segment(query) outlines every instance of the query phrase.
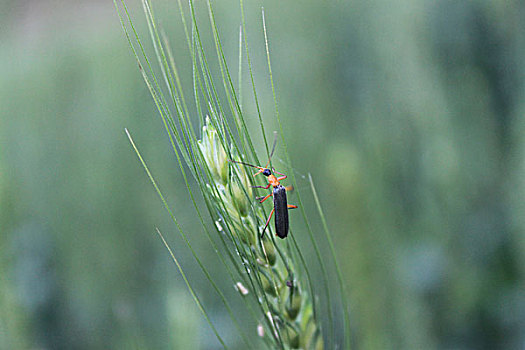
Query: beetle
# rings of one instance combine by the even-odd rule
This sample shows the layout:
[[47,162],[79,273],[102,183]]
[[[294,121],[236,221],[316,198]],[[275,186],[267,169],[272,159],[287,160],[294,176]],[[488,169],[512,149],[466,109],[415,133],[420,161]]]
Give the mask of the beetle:
[[[261,173],[268,178],[268,186],[251,186],[254,188],[258,188],[269,189],[271,185],[273,189],[271,193],[265,196],[255,198],[262,203],[273,196],[274,207],[269,215],[262,233],[263,237],[265,231],[268,226],[272,216],[275,215],[275,228],[277,236],[283,239],[287,237],[289,229],[289,224],[288,209],[294,209],[299,207],[287,203],[287,198],[286,191],[294,188],[292,186],[286,187],[280,184],[281,181],[287,178],[287,176],[278,172],[273,168],[271,171],[268,167],[270,160],[265,167],[261,167],[238,161],[230,160],[232,162],[248,166],[259,169],[253,176],[255,177]],[[275,149],[275,141],[270,157],[271,158]],[[276,177],[272,172],[273,171],[275,173],[282,176]]]

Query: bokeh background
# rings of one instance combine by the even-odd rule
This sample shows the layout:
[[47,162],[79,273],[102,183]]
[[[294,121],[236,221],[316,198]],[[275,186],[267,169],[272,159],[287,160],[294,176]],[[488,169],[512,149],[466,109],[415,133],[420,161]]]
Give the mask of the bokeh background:
[[[276,129],[266,67],[259,7],[264,4],[271,44],[274,75],[286,140],[297,174],[313,173],[332,233],[348,291],[353,343],[357,349],[525,349],[525,7],[521,1],[410,1],[406,0],[310,1],[272,1],[245,4],[254,72],[267,130]],[[125,137],[124,126],[130,129],[175,212],[201,256],[218,279],[224,272],[214,266],[211,250],[188,203],[188,196],[157,112],[138,71],[111,1],[5,0],[0,3],[0,349],[213,349],[219,347],[154,230],[161,227],[224,336],[234,348],[239,345],[214,292],[198,273]],[[239,7],[235,1],[214,2],[226,54],[234,65],[237,55]],[[191,71],[175,2],[155,1],[186,78]],[[139,32],[148,38],[139,2],[128,1]],[[204,28],[209,29],[204,3],[198,2]]]

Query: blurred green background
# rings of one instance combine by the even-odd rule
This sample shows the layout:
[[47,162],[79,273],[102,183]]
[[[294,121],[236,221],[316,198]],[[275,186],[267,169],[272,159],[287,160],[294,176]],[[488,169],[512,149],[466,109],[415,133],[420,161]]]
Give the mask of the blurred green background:
[[[525,2],[515,1],[367,1],[264,1],[274,72],[285,135],[297,174],[313,173],[334,239],[349,296],[352,341],[357,349],[525,349],[525,62]],[[154,230],[157,225],[166,235],[221,332],[232,347],[240,347],[226,314],[184,247],[124,135],[124,126],[130,129],[181,223],[191,235],[191,240],[215,276],[223,274],[189,205],[187,193],[159,117],[138,71],[111,1],[5,0],[0,3],[0,349],[129,349],[213,349],[219,347]],[[258,91],[268,130],[277,130],[267,73],[258,1],[246,5],[250,47]],[[239,6],[235,1],[216,1],[215,7],[226,54],[235,68],[238,44]],[[175,2],[158,2],[161,23],[166,26],[187,83],[192,81]],[[140,34],[148,39],[139,2],[128,1]],[[197,6],[205,30],[209,30],[204,3]],[[235,293],[226,282],[227,295]]]

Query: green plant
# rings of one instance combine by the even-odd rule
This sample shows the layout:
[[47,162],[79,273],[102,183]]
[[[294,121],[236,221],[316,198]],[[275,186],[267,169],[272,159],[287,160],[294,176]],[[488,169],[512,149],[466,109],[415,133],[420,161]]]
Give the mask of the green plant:
[[[243,4],[241,0],[242,23],[239,44],[239,87],[235,90],[226,61],[215,20],[212,4],[207,2],[210,22],[226,99],[219,98],[217,83],[213,79],[197,22],[193,1],[189,1],[190,25],[186,21],[183,6],[178,2],[192,64],[193,78],[193,98],[202,132],[199,136],[195,131],[173,55],[166,37],[159,29],[149,1],[142,0],[157,60],[165,86],[161,86],[124,2],[121,3],[127,23],[121,15],[121,22],[142,74],[158,109],[182,173],[193,206],[210,243],[222,262],[232,283],[241,294],[251,315],[259,322],[258,333],[267,345],[276,348],[322,349],[336,345],[333,305],[324,259],[314,238],[298,193],[297,197],[306,228],[322,273],[321,283],[314,281],[292,232],[285,241],[278,242],[271,234],[261,235],[266,215],[264,207],[255,202],[253,190],[254,180],[243,167],[228,161],[233,158],[259,164],[258,158],[239,98],[242,94],[242,54],[245,50],[260,129],[268,158],[270,153],[256,91],[248,47],[246,39]],[[227,299],[192,247],[185,233],[171,210],[127,129],[128,136],[150,179],[183,238],[206,277],[216,291],[247,346],[252,343],[238,323]],[[216,328],[188,278],[160,232],[158,231],[199,307],[222,345],[228,347]],[[269,49],[263,11],[263,25],[269,74],[276,108],[275,115],[281,130],[280,134],[286,160],[290,163],[277,106],[270,61]],[[190,176],[195,181],[211,218],[215,222],[216,232],[210,232],[189,180]],[[340,271],[338,270],[338,285],[343,307],[343,321],[346,325],[346,347],[348,347],[348,319]],[[313,183],[309,178],[313,193],[331,250],[331,257],[335,260],[333,248]],[[316,302],[314,285],[321,285],[326,307],[322,309]],[[291,182],[296,183],[290,167]]]

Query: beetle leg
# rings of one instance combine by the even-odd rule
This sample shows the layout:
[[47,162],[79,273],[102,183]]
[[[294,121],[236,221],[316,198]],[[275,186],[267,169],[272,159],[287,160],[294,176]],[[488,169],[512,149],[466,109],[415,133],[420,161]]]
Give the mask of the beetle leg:
[[269,189],[270,185],[271,186],[270,182],[267,186],[250,186],[253,188],[258,188]]
[[287,205],[288,209],[295,209],[299,207],[297,205],[293,205],[289,204]]
[[262,233],[261,238],[264,236],[264,233],[269,224],[270,220],[274,213],[275,209],[272,209],[272,210],[268,218]]
[[287,177],[288,176],[284,175],[276,179],[279,181],[281,181],[287,178]]
[[294,190],[294,186],[292,185],[288,185],[290,186],[286,186],[285,189],[287,192],[290,192]]
[[263,172],[265,168],[259,167],[255,167],[259,169],[261,169],[253,175],[254,177]]
[[275,170],[275,168],[272,168],[272,171],[277,174],[284,176],[286,175]]
[[269,194],[266,196],[258,197],[255,199],[260,200],[260,203],[262,203],[268,199],[269,197],[273,196],[273,192]]

